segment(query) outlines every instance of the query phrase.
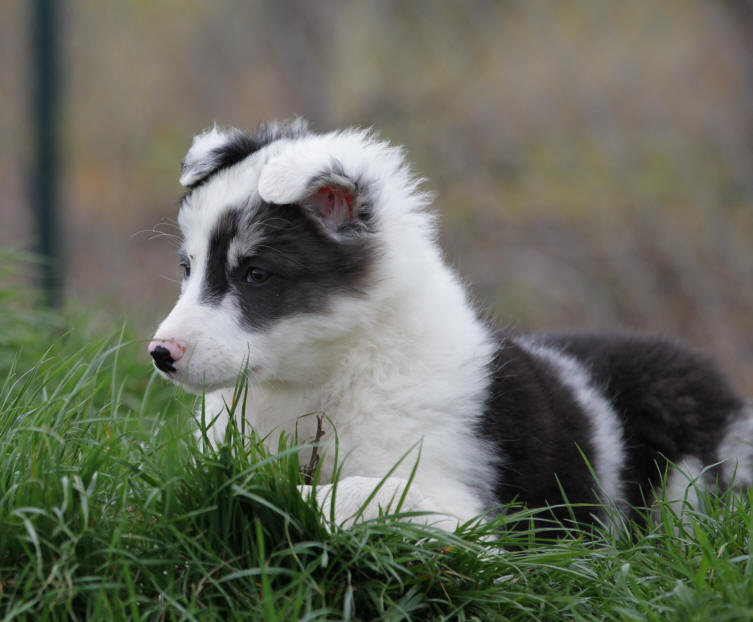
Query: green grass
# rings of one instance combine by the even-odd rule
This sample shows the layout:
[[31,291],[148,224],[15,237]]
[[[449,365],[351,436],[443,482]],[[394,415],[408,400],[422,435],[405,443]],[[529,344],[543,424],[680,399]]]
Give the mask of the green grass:
[[705,513],[685,512],[681,520],[668,505],[659,504],[659,516],[644,529],[616,535],[570,529],[558,540],[530,526],[532,514],[509,512],[491,524],[468,524],[453,534],[386,517],[330,533],[317,509],[298,495],[299,467],[296,453],[285,443],[271,455],[250,431],[232,429],[224,445],[201,451],[193,437],[194,400],[153,376],[140,343],[130,340],[123,329],[96,340],[85,327],[86,316],[72,318],[35,309],[33,299],[23,300],[22,287],[0,286],[3,321],[0,325],[0,615],[3,619],[290,620],[473,620],[738,620],[753,617],[753,566],[749,548],[753,526],[750,496],[708,497]]

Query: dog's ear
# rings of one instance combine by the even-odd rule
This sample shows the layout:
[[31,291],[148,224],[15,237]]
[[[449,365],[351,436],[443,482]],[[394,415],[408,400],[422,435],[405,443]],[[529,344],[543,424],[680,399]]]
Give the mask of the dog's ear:
[[353,226],[359,224],[363,215],[362,198],[359,194],[357,185],[345,176],[335,171],[330,171],[310,180],[307,190],[298,203],[322,224],[326,230],[335,233],[347,230],[352,231],[359,228]]
[[258,149],[256,141],[241,131],[235,128],[223,130],[215,126],[193,138],[192,144],[181,165],[181,171],[180,184],[188,188],[194,188],[219,169],[238,162]]
[[312,216],[319,221],[326,230],[333,234],[361,230],[368,215],[364,207],[364,197],[359,185],[345,173],[340,163],[334,162],[323,171],[312,169],[318,163],[286,156],[272,158],[262,170],[259,178],[258,191],[262,199],[272,204],[299,204]]

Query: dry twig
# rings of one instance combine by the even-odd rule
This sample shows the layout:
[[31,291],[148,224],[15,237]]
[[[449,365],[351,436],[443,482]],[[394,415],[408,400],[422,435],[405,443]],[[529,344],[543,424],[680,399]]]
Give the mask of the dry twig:
[[319,461],[319,443],[325,432],[322,425],[323,419],[323,415],[317,415],[317,428],[313,444],[312,454],[307,465],[301,465],[299,468],[299,472],[302,476],[304,484],[309,485],[313,484],[313,476]]

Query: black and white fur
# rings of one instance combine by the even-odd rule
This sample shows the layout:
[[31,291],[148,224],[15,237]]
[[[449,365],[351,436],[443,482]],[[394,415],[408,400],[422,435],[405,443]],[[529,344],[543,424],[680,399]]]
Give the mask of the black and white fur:
[[[753,412],[706,358],[662,339],[617,335],[519,335],[493,331],[478,317],[461,282],[442,259],[427,196],[405,163],[402,151],[359,129],[317,135],[298,119],[288,124],[264,123],[254,135],[214,128],[196,136],[184,161],[180,182],[189,189],[180,206],[178,219],[183,235],[181,261],[186,273],[179,301],[158,329],[149,349],[161,374],[192,391],[206,391],[207,414],[220,416],[213,429],[215,440],[222,438],[234,384],[247,363],[248,404],[242,416],[275,448],[280,431],[311,440],[317,431],[314,413],[325,413],[336,429],[343,465],[334,508],[337,522],[347,522],[398,460],[407,454],[371,504],[370,514],[399,497],[420,452],[417,472],[402,509],[436,512],[447,529],[514,499],[532,508],[568,501],[595,505],[574,510],[585,522],[615,508],[625,513],[643,505],[668,465],[676,465],[667,494],[681,497],[691,479],[722,485],[749,485],[753,479]],[[324,478],[332,473],[335,433],[324,435]],[[331,485],[321,484],[317,493],[321,504],[330,502]]]

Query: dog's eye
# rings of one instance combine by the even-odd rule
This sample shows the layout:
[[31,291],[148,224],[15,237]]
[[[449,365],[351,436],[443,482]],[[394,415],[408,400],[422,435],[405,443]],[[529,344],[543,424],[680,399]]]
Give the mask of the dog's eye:
[[186,261],[181,261],[179,265],[182,267],[184,272],[183,277],[184,279],[188,279],[190,275],[191,269],[190,265],[191,264]]
[[263,269],[256,267],[252,267],[247,271],[246,276],[246,281],[251,284],[256,285],[260,285],[266,282],[270,277],[271,273]]

